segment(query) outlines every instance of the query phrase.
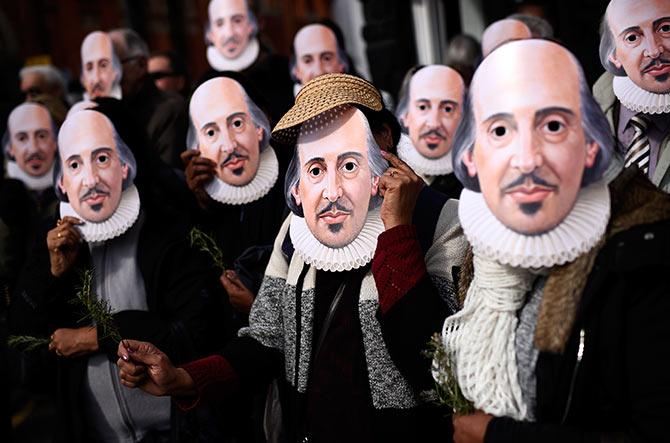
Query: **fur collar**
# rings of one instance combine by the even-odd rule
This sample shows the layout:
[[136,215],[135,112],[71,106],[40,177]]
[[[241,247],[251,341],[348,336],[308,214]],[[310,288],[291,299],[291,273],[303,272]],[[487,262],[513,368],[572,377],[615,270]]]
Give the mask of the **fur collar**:
[[[610,185],[611,203],[611,217],[605,234],[593,248],[569,263],[552,268],[544,288],[534,339],[535,346],[542,352],[562,353],[572,330],[583,292],[597,255],[608,240],[617,234],[634,227],[670,219],[670,206],[667,195],[655,187],[634,168],[625,169]],[[474,275],[472,250],[469,246],[460,272],[458,298],[461,306]]]

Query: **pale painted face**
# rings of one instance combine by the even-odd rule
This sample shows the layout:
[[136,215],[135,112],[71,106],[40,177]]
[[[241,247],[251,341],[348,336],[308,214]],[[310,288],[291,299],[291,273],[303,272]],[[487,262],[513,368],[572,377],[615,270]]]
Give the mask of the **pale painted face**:
[[228,59],[235,59],[243,52],[250,40],[253,28],[248,16],[248,8],[245,0],[212,0],[209,4],[209,30],[206,36],[222,56]]
[[95,31],[87,36],[84,40],[81,47],[82,70],[81,79],[82,84],[91,99],[99,97],[104,97],[109,96],[114,86],[120,82],[119,74],[114,67],[112,62],[113,58],[113,47],[111,38],[105,33],[99,31]]
[[260,142],[263,137],[263,129],[256,126],[250,114],[245,98],[245,92],[240,84],[230,78],[215,78],[204,83],[194,92],[190,105],[190,113],[193,125],[197,132],[198,146],[203,156],[215,162],[217,166],[217,176],[226,183],[236,186],[247,185],[255,177],[260,161]]
[[581,121],[578,68],[568,52],[557,44],[537,40],[510,43],[493,52],[482,64],[476,73],[472,83],[473,105],[476,128],[476,139],[473,151],[463,154],[463,161],[471,178],[477,176],[483,197],[493,214],[508,228],[524,234],[538,234],[548,231],[560,223],[572,209],[579,193],[584,170],[594,165],[599,146],[594,143],[587,143]]
[[294,40],[295,66],[293,69],[294,76],[299,80],[302,85],[321,75],[332,73],[343,73],[345,68],[339,57],[338,52],[337,40],[333,31],[324,25],[315,24],[303,27],[296,35]]
[[416,72],[410,81],[409,100],[407,111],[401,121],[407,128],[413,144],[419,153],[427,158],[433,159],[440,158],[448,154],[451,149],[454,134],[461,118],[462,101],[465,85],[458,72],[445,66],[437,65],[432,65],[423,68]]
[[60,157],[62,162],[63,174],[59,186],[62,192],[66,194],[73,209],[84,221],[101,222],[112,216],[118,207],[122,196],[123,181],[128,177],[128,166],[122,163],[114,139],[114,129],[110,121],[103,115],[95,111],[82,110],[67,118],[62,127],[59,134]]
[[484,57],[488,56],[496,48],[506,42],[517,40],[530,39],[532,36],[530,29],[521,21],[513,19],[504,19],[493,23],[487,27],[482,37],[482,52]]
[[610,60],[617,68],[623,68],[630,79],[641,88],[654,93],[665,93],[670,92],[670,0],[615,0],[610,3],[607,12],[607,19],[615,44],[615,52],[610,56]]
[[366,134],[365,118],[361,111],[352,108],[347,111],[325,130],[299,137],[297,146],[299,158],[299,185],[291,191],[297,204],[302,206],[305,221],[312,234],[324,245],[335,248],[344,247],[356,238],[364,226],[371,197],[377,194],[378,177],[373,177],[369,166],[366,142]]
[[50,171],[54,161],[57,148],[56,136],[53,132],[53,127],[50,115],[47,109],[40,105],[32,103],[24,103],[13,110],[8,119],[8,127],[10,138],[9,154],[14,158],[18,166],[27,174],[34,177],[42,176]]

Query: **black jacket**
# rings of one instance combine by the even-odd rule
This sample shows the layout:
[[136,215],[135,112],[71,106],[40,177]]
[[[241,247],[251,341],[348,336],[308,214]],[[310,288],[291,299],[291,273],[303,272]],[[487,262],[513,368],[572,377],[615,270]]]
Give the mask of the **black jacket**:
[[[581,257],[566,265],[553,268],[545,286],[543,300],[550,296],[548,286],[557,288],[559,298],[567,294],[577,295],[577,306],[573,323],[562,351],[541,350],[536,366],[537,390],[536,423],[521,422],[508,418],[493,418],[488,427],[484,442],[654,442],[669,441],[666,424],[670,414],[670,326],[666,318],[670,309],[670,204],[670,196],[657,189],[643,176],[630,169],[625,171],[610,185],[612,210],[604,244],[592,250],[594,264],[590,270]],[[433,317],[434,298],[411,291],[385,315],[387,323],[404,325],[406,333],[395,337],[384,334],[399,370],[426,389],[434,385],[430,370],[430,362],[414,351],[427,341],[431,331],[440,331],[444,320]],[[472,277],[472,268],[465,263],[459,278],[460,293],[464,295]],[[553,315],[556,322],[566,322],[569,316]],[[574,306],[566,302],[554,306]],[[444,428],[445,439],[451,430]],[[549,333],[558,329],[549,327]]]
[[[147,211],[145,220],[140,232],[137,261],[145,284],[148,311],[122,311],[112,315],[121,337],[151,342],[166,353],[175,364],[196,358],[221,345],[230,333],[225,328],[230,325],[219,308],[217,298],[213,294],[218,283],[209,271],[208,260],[189,246],[187,236],[187,226],[181,225],[173,215]],[[10,312],[11,325],[14,332],[47,336],[58,328],[84,326],[77,321],[81,318],[80,311],[67,301],[73,299],[79,284],[78,270],[90,269],[90,256],[86,244],[82,244],[76,263],[68,273],[58,278],[51,276],[48,253],[45,242],[46,231],[56,224],[52,221],[45,231],[23,273]],[[57,375],[59,410],[61,417],[58,435],[61,441],[84,441],[80,391],[87,364],[87,357],[69,359],[59,358]],[[106,353],[111,361],[116,361],[117,345],[110,338],[99,342],[101,352]]]
[[[655,442],[670,441],[667,428],[670,411],[670,326],[667,319],[670,306],[670,196],[658,190],[644,176],[631,177],[633,170],[626,170],[611,186],[613,201],[608,240],[598,253],[583,291],[570,336],[562,353],[541,352],[536,366],[537,386],[536,423],[525,423],[506,418],[493,418],[487,430],[485,442]],[[564,283],[568,285],[572,273],[568,271]]]

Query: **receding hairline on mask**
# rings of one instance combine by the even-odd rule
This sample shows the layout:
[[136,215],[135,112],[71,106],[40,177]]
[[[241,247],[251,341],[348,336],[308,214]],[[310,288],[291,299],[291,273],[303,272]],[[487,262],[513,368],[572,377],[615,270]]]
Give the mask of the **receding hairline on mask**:
[[96,60],[102,58],[110,58],[110,63],[113,56],[113,45],[111,37],[107,33],[100,31],[93,31],[86,36],[83,41],[81,47],[81,55],[82,65],[84,65],[87,61],[92,59]]
[[248,15],[248,5],[246,0],[210,0],[208,7],[208,16],[211,23],[220,17],[226,19],[234,15],[239,14]]
[[334,32],[326,26],[321,24],[311,24],[303,27],[295,34],[293,45],[296,58],[306,54],[312,54],[318,50],[322,51],[324,47],[331,49],[337,54],[338,45],[336,36]]
[[97,111],[85,109],[77,112],[68,117],[63,124],[59,132],[58,139],[60,155],[64,163],[70,155],[76,155],[72,151],[72,146],[77,146],[77,142],[90,141],[94,144],[101,144],[116,151],[117,148],[114,139],[115,130],[111,121],[104,115]]
[[204,125],[221,116],[220,114],[227,110],[237,108],[248,113],[247,105],[245,101],[246,93],[242,85],[233,79],[222,77],[218,77],[205,82],[196,89],[191,99],[189,107],[189,113],[196,130],[200,131]]
[[484,57],[488,56],[491,52],[501,45],[510,41],[528,39],[532,38],[532,33],[530,29],[526,24],[519,20],[513,19],[503,19],[493,23],[486,28],[482,37],[482,52]]
[[27,102],[21,104],[13,109],[10,114],[7,123],[9,132],[13,135],[16,131],[33,131],[39,129],[44,129],[53,130],[51,116],[47,108],[37,103]]
[[[465,84],[460,74],[454,69],[444,65],[428,65],[418,70],[411,78],[409,88],[409,95],[411,103],[417,100],[433,98],[443,100],[451,100],[461,104],[465,88]],[[418,88],[422,93],[417,92]]]
[[[532,90],[533,86],[548,90],[545,85],[546,75],[542,77],[533,75],[538,71],[549,74],[556,82],[573,81],[575,86],[575,94],[579,95],[579,67],[574,57],[569,51],[560,45],[549,41],[536,39],[507,42],[495,50],[483,60],[474,75],[470,87],[470,95],[472,96],[474,109],[477,122],[483,121],[498,112],[509,112],[509,109],[487,110],[485,115],[477,116],[478,111],[487,104],[479,106],[477,98],[486,88],[504,91],[508,87],[522,82],[526,84],[528,90]],[[546,54],[551,53],[551,57],[528,58],[527,53],[533,51],[542,51]],[[523,97],[514,97],[517,102],[516,106],[520,106],[524,99]]]

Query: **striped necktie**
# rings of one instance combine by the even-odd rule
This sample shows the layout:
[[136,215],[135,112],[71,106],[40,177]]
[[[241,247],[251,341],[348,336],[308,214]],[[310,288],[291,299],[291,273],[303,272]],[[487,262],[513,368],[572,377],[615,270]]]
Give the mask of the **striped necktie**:
[[635,129],[635,134],[626,153],[624,166],[627,168],[634,164],[646,174],[648,173],[650,157],[650,144],[646,132],[649,122],[641,113],[633,116],[628,124]]

